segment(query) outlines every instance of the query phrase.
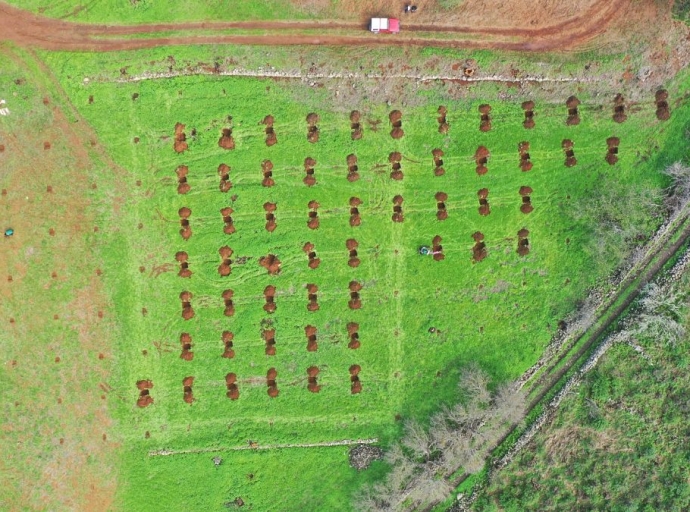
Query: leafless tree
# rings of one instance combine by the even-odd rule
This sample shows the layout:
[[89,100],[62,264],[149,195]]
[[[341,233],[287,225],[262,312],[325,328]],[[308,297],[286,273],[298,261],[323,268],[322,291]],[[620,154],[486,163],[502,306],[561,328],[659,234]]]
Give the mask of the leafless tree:
[[473,364],[465,369],[462,373],[459,384],[460,389],[470,401],[480,405],[484,405],[489,403],[491,399],[491,395],[488,389],[489,376],[477,366]]
[[511,425],[520,421],[524,416],[526,408],[526,403],[525,394],[520,390],[509,384],[498,388],[494,401],[494,405],[497,416],[504,421]]
[[428,460],[432,452],[433,448],[431,436],[429,434],[416,420],[409,420],[405,423],[404,434],[402,441],[403,445],[412,451],[416,455],[423,458],[424,460]]

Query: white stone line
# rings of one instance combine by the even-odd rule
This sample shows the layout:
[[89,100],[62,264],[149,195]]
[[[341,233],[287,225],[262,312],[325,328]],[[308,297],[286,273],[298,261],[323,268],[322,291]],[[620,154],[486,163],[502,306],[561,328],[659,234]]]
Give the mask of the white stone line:
[[166,449],[151,451],[147,454],[150,456],[163,456],[204,453],[212,453],[230,451],[255,450],[266,450],[292,448],[309,448],[322,447],[345,446],[364,444],[374,444],[378,442],[378,438],[351,440],[347,439],[338,441],[315,443],[300,443],[294,444],[252,445],[228,447],[221,447],[181,450],[164,450]]
[[500,75],[492,75],[468,77],[461,75],[421,75],[406,73],[383,74],[379,73],[350,73],[346,72],[318,73],[303,72],[299,70],[285,71],[278,71],[274,69],[262,69],[252,70],[240,68],[218,72],[197,68],[197,69],[169,72],[145,72],[138,75],[114,79],[85,77],[83,81],[85,84],[92,81],[101,82],[127,83],[149,80],[201,75],[208,76],[242,76],[262,78],[288,78],[304,80],[323,79],[386,79],[397,78],[421,81],[452,80],[469,83],[474,82],[517,82],[521,83],[534,82],[542,83],[547,82],[565,83],[578,82],[594,82],[591,78],[533,76],[529,75],[519,78]]

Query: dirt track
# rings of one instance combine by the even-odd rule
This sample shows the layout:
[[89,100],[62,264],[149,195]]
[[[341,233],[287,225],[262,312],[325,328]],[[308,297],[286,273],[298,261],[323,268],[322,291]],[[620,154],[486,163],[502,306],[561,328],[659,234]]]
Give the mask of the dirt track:
[[[403,24],[402,31],[399,35],[377,35],[366,33],[366,26],[357,22],[322,21],[296,22],[214,22],[125,26],[90,25],[45,18],[0,2],[0,40],[9,40],[21,46],[38,47],[51,50],[94,51],[129,50],[168,45],[199,44],[294,45],[323,45],[402,46],[407,45],[468,48],[486,48],[521,51],[542,51],[571,49],[582,45],[603,32],[631,0],[600,0],[582,14],[550,26],[532,29],[519,27],[507,28]],[[182,32],[186,35],[127,39],[121,36],[146,36],[175,31]],[[261,35],[210,33],[261,29],[267,32]],[[466,35],[470,39],[449,39],[453,34]],[[316,35],[305,33],[319,29],[323,34]],[[434,34],[443,34],[444,38],[434,38]],[[349,31],[356,35],[346,35]]]

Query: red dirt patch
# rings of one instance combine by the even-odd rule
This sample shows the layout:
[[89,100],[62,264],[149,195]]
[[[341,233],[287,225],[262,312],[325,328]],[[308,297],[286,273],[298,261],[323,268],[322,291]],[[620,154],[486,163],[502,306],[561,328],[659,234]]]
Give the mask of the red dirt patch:
[[263,307],[264,311],[268,313],[274,313],[278,307],[275,302],[275,298],[276,288],[272,285],[268,285],[264,290],[265,303]]
[[402,171],[400,162],[403,156],[398,152],[394,152],[389,154],[389,161],[392,166],[392,171],[390,175],[391,179],[396,180],[402,180],[404,176]]
[[481,188],[477,193],[479,201],[479,215],[486,216],[490,214],[490,206],[488,200],[489,190],[486,188]]
[[361,344],[359,338],[359,324],[355,322],[350,322],[347,324],[347,328],[349,339],[348,348],[355,350],[360,348]]
[[232,136],[232,128],[224,128],[218,141],[218,146],[223,149],[230,150],[235,150],[235,142]]
[[361,368],[360,366],[355,364],[350,366],[349,369],[351,384],[351,394],[357,394],[362,391],[362,387],[359,375]]
[[307,186],[312,186],[316,184],[315,172],[314,168],[317,162],[312,157],[307,157],[304,161],[304,167],[306,175],[303,181]]
[[363,132],[361,122],[361,115],[359,111],[353,110],[350,114],[349,120],[350,118],[351,138],[353,140],[359,140],[363,137]]
[[562,142],[562,147],[564,151],[566,158],[564,164],[567,167],[572,167],[576,165],[577,161],[575,157],[575,154],[573,149],[574,145],[573,141],[569,139],[564,139]]
[[439,106],[437,112],[439,116],[437,119],[439,126],[438,131],[442,134],[447,134],[449,130],[449,124],[447,121],[447,108],[444,106]]
[[318,303],[318,286],[314,284],[310,283],[306,285],[308,295],[308,301],[307,307],[308,311],[312,312],[317,311],[320,307]]
[[192,232],[189,219],[191,215],[191,210],[187,207],[183,207],[178,210],[178,214],[180,218],[180,226],[181,224],[180,234],[184,240],[188,240],[192,236]]
[[479,262],[486,258],[487,254],[487,250],[486,246],[484,242],[484,236],[481,232],[477,231],[472,236],[475,243],[472,249],[473,254],[472,258],[474,262]]
[[307,225],[309,229],[315,230],[319,228],[320,222],[318,215],[318,211],[317,211],[320,206],[318,202],[313,200],[308,203],[308,208],[309,208]]
[[265,216],[266,221],[265,228],[268,232],[273,232],[277,227],[275,212],[277,208],[277,204],[275,203],[267,202],[262,206],[266,213]]
[[224,347],[224,351],[221,357],[230,359],[234,358],[235,354],[233,347],[234,334],[229,331],[223,331],[222,336],[222,340]]
[[221,263],[218,268],[218,272],[221,277],[226,277],[231,274],[232,269],[231,268],[232,260],[229,258],[233,255],[233,250],[227,246],[223,246],[218,251],[221,259]]
[[348,307],[353,310],[360,309],[362,304],[359,292],[362,288],[362,285],[358,282],[353,280],[349,283],[350,299],[348,302]]
[[268,255],[260,258],[258,263],[268,271],[269,275],[276,275],[280,273],[281,268],[281,263],[277,256],[272,254],[268,254]]
[[274,398],[278,396],[279,392],[276,381],[278,373],[273,367],[267,371],[266,380],[268,390],[267,390],[269,397]]
[[613,103],[614,103],[613,112],[613,120],[618,123],[623,123],[627,119],[627,115],[625,113],[625,101],[623,96],[620,93],[615,96]]
[[402,112],[398,110],[393,110],[389,115],[389,120],[392,127],[392,130],[390,134],[393,139],[399,139],[404,136],[404,132],[402,128]]
[[183,388],[183,399],[185,403],[191,404],[194,400],[192,386],[193,386],[194,378],[193,376],[189,376],[184,378],[182,382]]
[[185,251],[178,251],[175,256],[176,261],[180,263],[180,269],[177,276],[184,278],[189,278],[192,276],[192,272],[189,270],[188,255]]
[[318,350],[317,335],[317,328],[311,325],[307,325],[304,330],[305,330],[305,335],[307,339],[307,352],[314,352]]
[[610,137],[606,139],[607,147],[607,153],[605,159],[609,165],[614,165],[618,162],[618,157],[617,157],[620,141],[619,137]]
[[491,130],[491,118],[490,114],[491,110],[491,106],[488,104],[481,104],[478,108],[480,115],[480,123],[479,130],[482,132],[487,132]]
[[262,186],[267,187],[271,187],[275,185],[275,182],[272,177],[273,163],[269,160],[264,160],[261,165],[262,169],[263,178],[262,182]]
[[358,207],[363,203],[360,199],[356,197],[352,197],[349,199],[350,211],[350,218],[349,223],[351,227],[356,227],[361,225],[361,218],[360,213]]
[[445,171],[443,167],[443,162],[442,158],[444,153],[441,149],[437,148],[432,151],[432,155],[434,162],[434,176],[441,176],[445,174]]
[[[182,153],[188,149],[188,145],[186,142],[185,125],[178,122],[175,126],[174,131],[174,151],[178,153]],[[92,102],[93,96],[90,97],[90,102]]]
[[448,219],[448,214],[446,206],[446,202],[449,196],[444,192],[438,192],[434,195],[437,202],[437,213],[436,215],[438,220],[442,221]]
[[317,393],[320,391],[320,387],[317,382],[317,377],[320,371],[317,366],[311,366],[307,368],[308,382],[307,388],[310,392]]
[[177,188],[178,194],[185,194],[189,192],[191,188],[189,184],[187,179],[188,171],[188,166],[182,165],[175,170],[177,176],[178,186]]
[[303,245],[302,250],[307,254],[309,263],[308,262],[309,269],[317,269],[321,261],[317,256],[314,250],[315,247],[313,243],[308,242]]
[[524,116],[525,118],[523,122],[523,127],[527,129],[532,129],[535,127],[534,116],[535,116],[534,109],[535,105],[534,101],[527,101],[523,102],[521,106],[524,112]]
[[274,117],[271,115],[267,115],[263,120],[261,124],[263,124],[266,126],[265,131],[266,137],[265,142],[268,147],[275,145],[277,142],[277,138],[274,129]]
[[179,297],[181,302],[182,308],[182,318],[185,320],[189,320],[194,317],[194,311],[191,305],[192,294],[187,291],[182,291]]
[[349,256],[348,265],[353,268],[358,267],[361,263],[358,257],[358,253],[357,249],[360,244],[354,239],[348,239],[346,242],[346,247],[349,252]]
[[657,119],[661,121],[665,121],[670,119],[670,111],[668,101],[668,92],[662,89],[655,92],[656,115]]
[[218,166],[218,173],[220,177],[220,181],[219,188],[221,192],[228,192],[232,188],[232,184],[229,175],[231,168],[227,165],[223,163]]
[[441,261],[445,259],[445,255],[443,253],[443,248],[441,244],[442,238],[437,234],[432,240],[432,249],[433,259],[436,261]]
[[139,397],[137,401],[137,407],[144,408],[152,404],[154,400],[150,395],[150,390],[155,386],[151,380],[140,380],[136,382],[137,389],[139,390]]
[[235,311],[233,300],[234,292],[232,289],[225,289],[222,294],[222,298],[224,302],[224,316],[230,317],[234,315]]
[[524,228],[517,232],[518,238],[518,242],[517,253],[521,256],[526,256],[530,252],[529,243],[528,237],[530,232],[525,228]]
[[306,120],[308,125],[307,138],[308,142],[313,143],[318,142],[319,138],[319,129],[317,125],[319,121],[319,116],[315,113],[311,113],[307,115]]
[[180,358],[186,361],[191,361],[194,357],[192,350],[192,340],[191,336],[187,333],[182,333],[180,336],[180,342],[182,349],[180,356]]
[[229,399],[233,400],[237,400],[239,397],[239,391],[237,383],[237,378],[235,373],[228,373],[225,378],[226,386],[227,390],[226,395]]
[[235,211],[230,207],[225,207],[220,210],[220,214],[221,214],[224,225],[223,230],[224,234],[230,235],[236,232],[236,228],[234,226],[234,222],[231,215]]
[[348,169],[348,173],[347,177],[348,181],[353,182],[360,178],[358,171],[357,160],[357,156],[353,154],[349,154],[346,158]]
[[574,126],[580,124],[580,120],[578,107],[581,103],[579,99],[574,96],[570,96],[566,101],[566,106],[568,110],[568,116],[566,120],[566,125],[570,126]]
[[265,342],[265,354],[269,356],[276,356],[276,349],[275,344],[276,346],[275,335],[275,329],[270,329],[262,331],[262,337]]
[[404,201],[403,197],[400,195],[396,195],[393,199],[393,213],[392,218],[393,222],[404,222],[404,217],[402,205]]

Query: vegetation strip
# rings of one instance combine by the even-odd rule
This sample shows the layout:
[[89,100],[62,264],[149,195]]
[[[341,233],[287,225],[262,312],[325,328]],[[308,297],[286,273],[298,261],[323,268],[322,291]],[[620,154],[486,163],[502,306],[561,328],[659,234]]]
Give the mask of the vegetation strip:
[[268,450],[292,448],[310,448],[323,447],[346,446],[369,444],[374,444],[378,442],[378,438],[371,438],[373,439],[346,440],[316,443],[275,444],[269,445],[262,445],[251,442],[245,446],[207,448],[203,449],[173,450],[163,450],[149,451],[148,456],[163,456],[206,453],[212,453],[228,451],[259,450]]

